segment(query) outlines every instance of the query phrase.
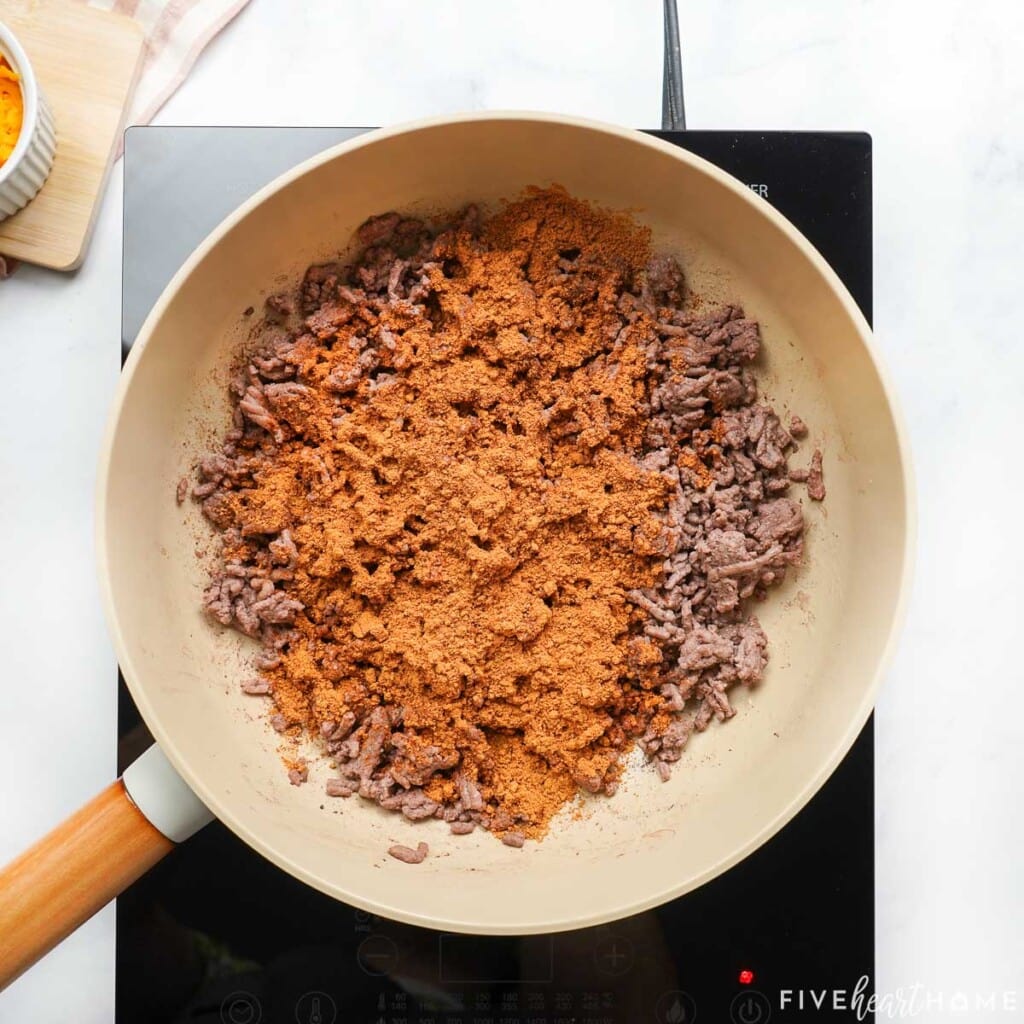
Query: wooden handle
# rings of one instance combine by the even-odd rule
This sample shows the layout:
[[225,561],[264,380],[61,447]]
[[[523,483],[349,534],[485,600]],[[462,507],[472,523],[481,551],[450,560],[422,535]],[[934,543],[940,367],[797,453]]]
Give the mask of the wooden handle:
[[149,869],[175,846],[138,811],[119,779],[0,872],[0,991]]

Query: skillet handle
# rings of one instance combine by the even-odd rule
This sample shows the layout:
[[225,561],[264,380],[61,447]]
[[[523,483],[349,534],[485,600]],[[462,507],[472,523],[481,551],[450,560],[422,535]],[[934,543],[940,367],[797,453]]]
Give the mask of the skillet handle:
[[188,788],[154,744],[118,779],[0,872],[0,991],[171,851],[173,846],[210,820],[211,815]]

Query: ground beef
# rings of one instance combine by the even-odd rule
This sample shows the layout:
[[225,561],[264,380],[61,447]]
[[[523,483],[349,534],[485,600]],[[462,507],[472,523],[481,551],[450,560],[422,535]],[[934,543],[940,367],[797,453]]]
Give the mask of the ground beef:
[[428,844],[420,841],[415,849],[399,844],[395,844],[388,849],[389,855],[398,860],[410,864],[418,864],[424,861],[429,852]]
[[[488,335],[487,315],[470,302],[447,309],[439,298],[440,282],[467,273],[459,254],[480,249],[481,214],[474,206],[440,227],[390,212],[370,219],[356,232],[361,254],[352,264],[326,263],[310,267],[296,289],[270,297],[259,341],[232,381],[233,421],[220,449],[199,461],[191,494],[222,539],[222,555],[202,601],[210,618],[261,642],[257,677],[242,684],[243,693],[276,701],[270,724],[281,734],[312,728],[338,773],[325,784],[330,797],[360,796],[413,821],[439,817],[458,835],[482,825],[516,848],[546,826],[496,799],[496,781],[484,777],[469,752],[502,743],[501,718],[487,718],[484,698],[468,700],[453,743],[431,742],[415,714],[359,683],[361,698],[313,713],[296,710],[272,682],[296,656],[300,634],[328,642],[342,630],[349,639],[314,667],[330,688],[357,671],[372,680],[382,624],[377,612],[398,574],[409,573],[426,588],[443,566],[426,522],[406,522],[400,545],[368,540],[359,565],[319,569],[315,550],[300,551],[286,504],[263,500],[279,452],[288,445],[301,468],[280,485],[297,494],[325,487],[348,501],[340,459],[378,479],[385,495],[395,468],[376,464],[350,441],[337,452],[322,435],[326,407],[340,436],[357,403],[391,400],[417,354],[408,342],[414,331],[460,317],[475,318],[493,365],[505,373],[550,374],[551,402],[542,415],[552,445],[578,452],[577,462],[606,475],[605,494],[616,485],[601,452],[625,451],[648,492],[665,496],[645,524],[599,525],[623,554],[649,562],[648,584],[623,591],[629,631],[623,639],[622,696],[602,712],[600,757],[572,761],[572,784],[588,792],[614,794],[622,754],[636,741],[664,779],[694,733],[734,715],[729,689],[759,682],[768,658],[768,640],[750,608],[802,561],[804,525],[802,506],[787,494],[791,481],[806,481],[809,498],[824,499],[821,451],[815,450],[808,470],[789,469],[787,460],[808,427],[794,414],[785,428],[774,410],[759,398],[752,366],[761,348],[760,327],[733,304],[710,309],[692,300],[677,260],[662,254],[631,270],[625,258],[610,271],[599,255],[573,244],[560,252],[542,301],[545,328],[590,346],[578,361],[541,365],[526,331]],[[530,598],[505,612],[509,623],[495,627],[524,650],[536,641],[550,616],[550,598]],[[497,579],[511,571],[508,553],[482,540],[463,553]],[[566,501],[565,520],[583,522],[588,510],[558,496],[555,480],[545,508]],[[309,583],[337,571],[337,597],[326,601]],[[392,846],[398,860],[419,864],[428,849]],[[478,413],[468,395],[459,430],[478,429]],[[638,367],[637,388],[621,390],[630,358]],[[296,786],[307,779],[305,764],[293,764],[288,775]],[[504,432],[522,430],[511,413],[495,424]],[[357,574],[360,596],[357,609],[345,595]],[[523,276],[528,304],[542,284]],[[597,322],[602,337],[595,343],[587,336]]]
[[807,493],[812,500],[823,501],[826,495],[826,491],[823,478],[822,457],[821,451],[816,449],[813,453],[807,477]]
[[285,293],[268,297],[266,304],[269,314],[275,315],[282,318],[286,318],[295,312],[295,303],[293,297]]

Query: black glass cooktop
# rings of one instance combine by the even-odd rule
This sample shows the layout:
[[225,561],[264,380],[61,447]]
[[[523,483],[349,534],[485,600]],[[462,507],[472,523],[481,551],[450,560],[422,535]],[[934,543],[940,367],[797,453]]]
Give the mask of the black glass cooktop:
[[[237,1024],[585,1024],[757,1024],[858,1019],[849,998],[863,975],[870,994],[874,952],[873,727],[871,721],[822,792],[779,835],[725,875],[666,906],[607,926],[553,935],[518,938],[467,938],[396,924],[333,901],[277,870],[216,822],[182,846],[117,901],[116,1019],[120,1024],[186,1022]],[[127,349],[165,283],[199,240],[240,201],[293,163],[363,129],[145,127],[129,130],[126,145],[122,340]],[[789,217],[831,262],[870,320],[872,291],[871,140],[861,133],[693,132],[657,134],[729,170]],[[124,767],[149,739],[122,682],[119,705],[119,757]],[[819,1010],[814,997],[824,989],[830,994]],[[847,990],[848,998],[833,1000],[832,989]]]

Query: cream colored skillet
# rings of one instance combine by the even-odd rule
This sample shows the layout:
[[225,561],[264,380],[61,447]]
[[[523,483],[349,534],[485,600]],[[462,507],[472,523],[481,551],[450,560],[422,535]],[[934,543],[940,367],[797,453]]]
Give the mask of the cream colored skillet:
[[[316,156],[270,184],[220,225],[182,267],[150,313],[124,370],[101,457],[98,505],[98,548],[103,594],[116,652],[132,695],[158,744],[94,802],[0,875],[0,979],[10,979],[214,814],[254,849],[294,876],[348,904],[414,924],[464,933],[535,933],[593,925],[643,910],[692,890],[748,855],[789,821],[828,778],[866,722],[896,634],[908,581],[913,517],[906,444],[867,326],[845,288],[811,245],[765,201],[703,159],[637,132],[561,116],[492,113],[431,120],[362,136]],[[526,185],[555,183],[606,206],[630,210],[653,229],[656,244],[677,252],[696,291],[709,300],[735,300],[761,322],[765,341],[761,388],[779,409],[799,411],[825,454],[828,500],[808,508],[808,557],[801,571],[757,611],[771,642],[771,664],[760,686],[737,694],[738,716],[695,737],[668,783],[637,761],[616,796],[586,801],[579,817],[566,816],[544,841],[513,851],[482,831],[458,838],[437,822],[414,825],[363,801],[325,799],[326,765],[315,763],[307,786],[290,786],[262,715],[263,702],[239,695],[249,642],[210,626],[199,611],[205,569],[194,551],[205,535],[195,506],[175,504],[175,484],[228,420],[222,373],[238,340],[243,311],[346,244],[356,226],[373,213],[435,209],[514,196]],[[386,856],[388,845],[427,840],[431,856],[414,868]]]

